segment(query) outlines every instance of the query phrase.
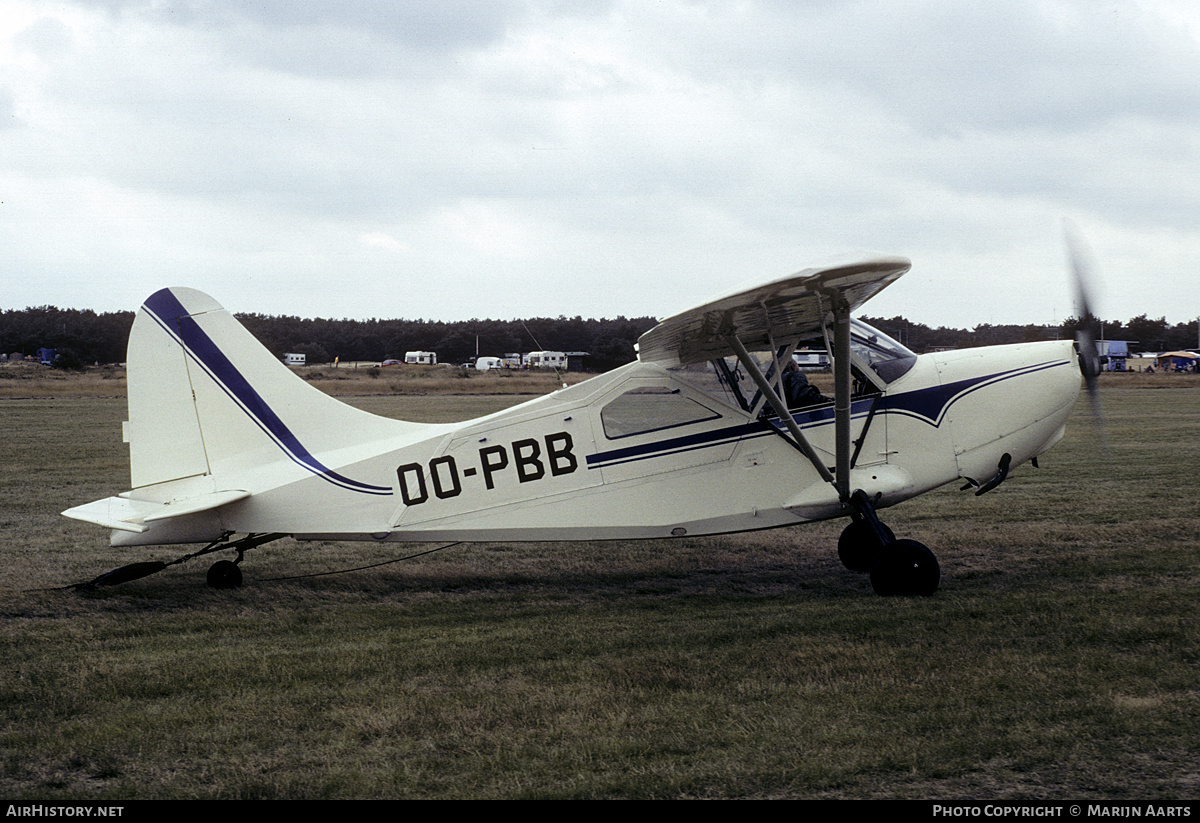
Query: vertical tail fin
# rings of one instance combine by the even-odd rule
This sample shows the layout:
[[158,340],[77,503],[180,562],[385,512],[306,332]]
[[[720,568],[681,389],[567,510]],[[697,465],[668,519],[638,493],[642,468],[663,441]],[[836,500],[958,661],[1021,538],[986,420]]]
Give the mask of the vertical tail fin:
[[131,332],[128,355],[129,417],[125,436],[130,446],[132,485],[134,489],[195,476],[231,477],[276,461],[288,461],[343,487],[367,493],[389,494],[391,489],[346,478],[328,467],[321,453],[397,436],[423,426],[383,418],[349,407],[309,385],[272,356],[237,320],[207,295],[184,287],[160,290],[143,303]]

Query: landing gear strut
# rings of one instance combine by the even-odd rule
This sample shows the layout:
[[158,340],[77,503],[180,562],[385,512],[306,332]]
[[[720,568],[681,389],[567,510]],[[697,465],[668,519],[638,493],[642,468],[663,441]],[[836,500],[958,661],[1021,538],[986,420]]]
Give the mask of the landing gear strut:
[[184,555],[169,562],[149,561],[131,564],[113,570],[84,583],[72,584],[63,588],[85,591],[92,591],[99,587],[115,585],[146,577],[193,558],[229,549],[237,551],[236,561],[223,560],[214,563],[207,573],[207,582],[210,587],[221,589],[232,589],[241,586],[243,577],[238,566],[242,560],[245,551],[286,536],[284,533],[252,533],[241,539],[230,543],[225,542],[231,533],[227,533],[199,551]]
[[252,533],[241,539],[227,545],[209,547],[213,549],[234,549],[237,553],[236,560],[220,560],[214,563],[207,572],[206,580],[209,587],[217,589],[234,589],[240,587],[243,581],[243,576],[239,566],[246,551],[268,542],[287,536],[279,533]]
[[873,502],[859,489],[851,496],[850,503],[853,508],[852,521],[845,529],[839,539],[838,552],[843,564],[850,570],[861,573],[869,572],[873,589],[877,594],[885,596],[929,596],[935,592],[940,581],[940,568],[934,553],[920,542],[908,539],[896,540],[893,531],[877,519]]
[[838,551],[839,557],[846,568],[857,573],[868,573],[885,547],[895,542],[894,532],[885,525],[881,524],[886,536],[884,541],[880,540],[865,521],[853,521],[843,530],[838,542]]

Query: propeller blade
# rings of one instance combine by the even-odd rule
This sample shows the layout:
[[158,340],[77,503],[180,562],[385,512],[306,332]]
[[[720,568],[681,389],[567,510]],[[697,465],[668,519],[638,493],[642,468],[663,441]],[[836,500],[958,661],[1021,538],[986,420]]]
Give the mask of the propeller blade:
[[1102,365],[1101,357],[1097,341],[1099,334],[1099,321],[1093,310],[1090,296],[1094,279],[1091,259],[1081,238],[1071,223],[1067,222],[1065,226],[1065,238],[1069,257],[1078,314],[1078,324],[1076,328],[1075,341],[1079,356],[1080,366],[1085,382],[1093,417],[1103,436],[1103,418],[1098,387],[1098,381]]

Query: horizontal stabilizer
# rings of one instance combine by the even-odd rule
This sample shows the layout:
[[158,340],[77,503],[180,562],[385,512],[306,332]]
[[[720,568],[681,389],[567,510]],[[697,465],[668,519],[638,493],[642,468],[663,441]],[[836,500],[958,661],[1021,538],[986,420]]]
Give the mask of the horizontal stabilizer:
[[111,529],[139,533],[147,531],[148,527],[142,524],[144,517],[142,512],[135,506],[133,502],[121,497],[110,497],[63,511],[64,516]]
[[148,523],[211,510],[250,496],[250,492],[241,490],[228,490],[193,496],[164,503],[141,500],[133,500],[123,496],[111,497],[66,510],[62,515],[114,530],[142,533],[149,529]]
[[162,511],[145,517],[145,522],[151,522],[184,515],[210,510],[249,497],[251,492],[241,490],[222,491],[177,501],[172,501],[161,505]]

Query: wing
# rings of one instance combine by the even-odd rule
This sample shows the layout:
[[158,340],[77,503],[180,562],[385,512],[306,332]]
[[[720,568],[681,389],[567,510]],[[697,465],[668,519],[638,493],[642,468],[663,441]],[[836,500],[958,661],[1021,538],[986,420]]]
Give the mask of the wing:
[[805,269],[792,275],[726,296],[668,318],[641,336],[638,342],[639,359],[645,362],[686,365],[735,354],[724,336],[733,330],[748,350],[770,348],[771,339],[780,342],[819,332],[834,299],[844,300],[852,312],[910,269],[911,261],[900,257],[881,257],[851,263]]

